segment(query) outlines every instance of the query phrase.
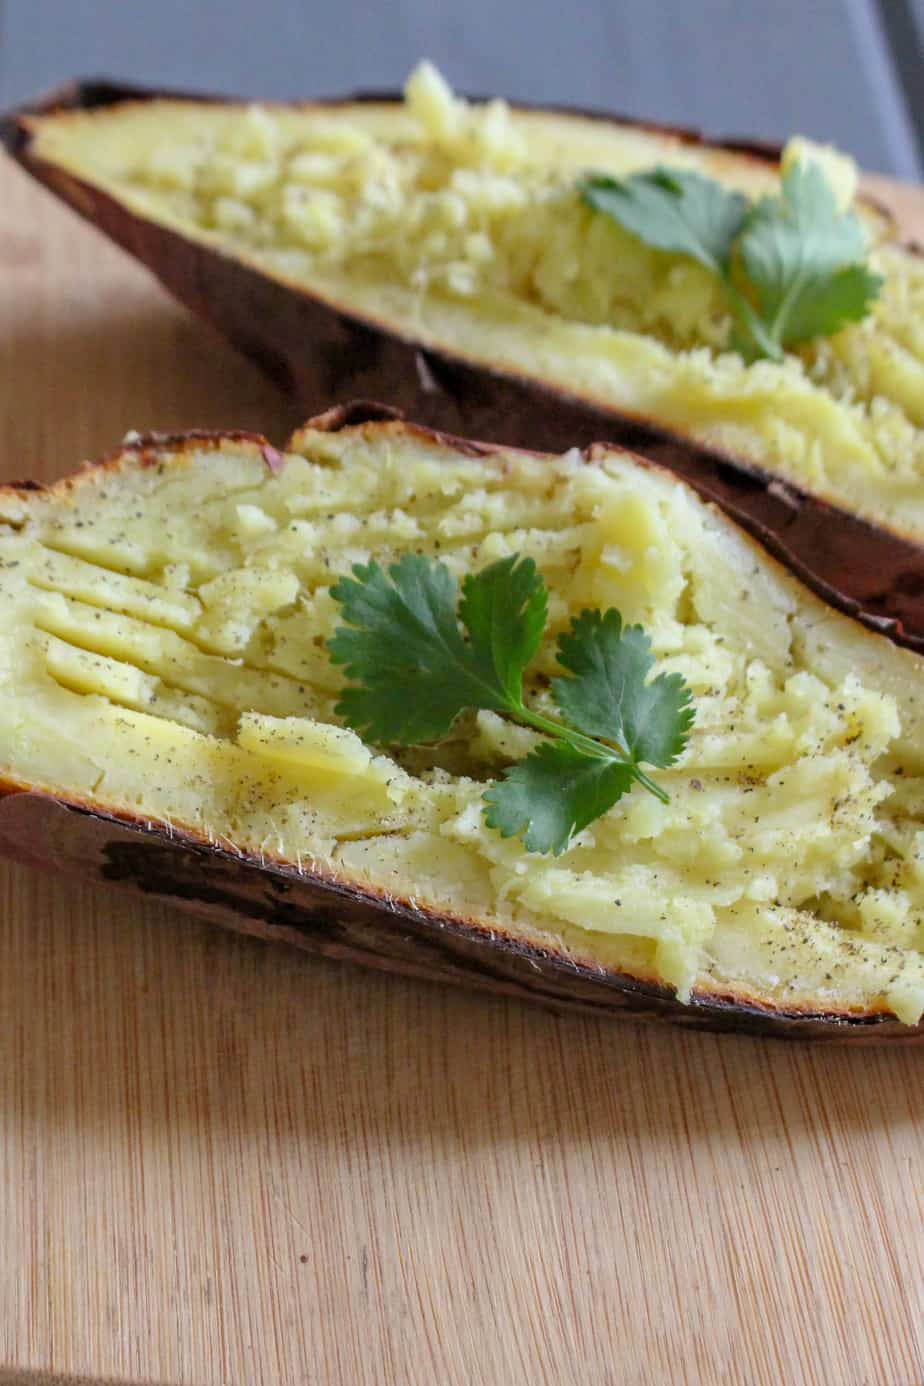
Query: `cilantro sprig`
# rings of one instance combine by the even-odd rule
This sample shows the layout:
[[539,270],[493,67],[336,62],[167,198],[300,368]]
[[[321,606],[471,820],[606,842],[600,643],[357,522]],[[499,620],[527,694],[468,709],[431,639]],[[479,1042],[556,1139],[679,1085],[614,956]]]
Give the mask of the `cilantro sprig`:
[[694,715],[689,687],[679,674],[662,674],[647,682],[654,663],[648,638],[640,626],[624,627],[619,611],[584,610],[558,638],[557,659],[566,674],[552,680],[551,692],[562,721],[541,715],[524,702],[523,674],[540,647],[547,619],[547,592],[533,560],[514,554],[464,578],[460,599],[456,582],[445,563],[417,555],[405,555],[385,571],[374,561],[356,566],[330,590],[345,620],[327,643],[332,663],[343,666],[347,679],[335,712],[365,739],[378,744],[416,745],[441,739],[464,710],[490,710],[542,733],[546,738],[524,760],[512,766],[484,793],[485,822],[503,837],[519,836],[529,851],[559,855],[577,833],[613,806],[637,782],[665,803],[669,795],[641,768],[643,763],[662,769],[672,765],[684,750]]
[[766,196],[755,202],[694,171],[659,167],[620,179],[593,172],[582,179],[578,187],[584,202],[653,248],[693,258],[718,278],[735,325],[730,345],[749,361],[763,357],[780,362],[786,349],[833,332],[866,316],[884,281],[863,263],[866,249],[861,223],[853,211],[841,211],[820,164],[799,160],[784,171],[779,196]]

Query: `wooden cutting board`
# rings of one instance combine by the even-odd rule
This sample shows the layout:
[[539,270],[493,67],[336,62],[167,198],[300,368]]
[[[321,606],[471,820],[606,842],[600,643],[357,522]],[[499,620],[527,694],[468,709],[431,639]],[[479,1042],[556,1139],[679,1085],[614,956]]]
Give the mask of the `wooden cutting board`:
[[[0,1382],[37,1382],[56,1372],[94,1381],[321,1386],[640,1386],[652,1383],[918,1386],[924,1379],[924,1048],[842,1052],[577,1018],[328,964],[217,931],[172,911],[4,864],[0,868]],[[7,164],[0,167],[0,476],[54,476],[113,446],[129,428],[258,427],[279,441],[296,421],[291,405],[167,298],[142,271]],[[911,230],[924,234],[924,194],[882,186]]]

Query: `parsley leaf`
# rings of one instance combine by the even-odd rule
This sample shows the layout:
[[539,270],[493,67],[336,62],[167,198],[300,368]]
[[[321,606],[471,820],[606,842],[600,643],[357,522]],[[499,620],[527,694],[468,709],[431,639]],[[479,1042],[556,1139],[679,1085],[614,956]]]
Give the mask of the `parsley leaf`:
[[640,626],[623,627],[620,613],[612,608],[603,615],[598,611],[585,611],[572,621],[570,631],[559,635],[557,660],[575,676],[552,680],[552,693],[559,708],[568,723],[588,735],[615,743],[633,766],[642,761],[664,769],[674,763],[682,751],[693,719],[689,688],[680,674],[661,674],[649,684],[645,681],[654,664],[649,638]]
[[862,320],[884,281],[860,263],[866,249],[862,229],[854,212],[840,212],[833,193],[819,164],[798,162],[783,175],[780,197],[763,197],[751,210],[738,249],[744,270],[755,289],[770,339],[783,347],[834,333],[849,322]]
[[750,205],[742,194],[727,189],[692,171],[659,168],[619,179],[600,174],[589,174],[580,185],[583,199],[589,206],[608,215],[632,234],[654,248],[691,257],[716,274],[724,273],[729,263],[733,244],[742,229]]
[[696,260],[719,279],[735,324],[729,344],[749,361],[762,357],[782,361],[785,348],[833,333],[866,316],[884,281],[862,263],[866,248],[861,224],[855,213],[841,211],[820,164],[799,161],[784,172],[779,196],[763,198],[751,206],[744,196],[692,171],[659,167],[620,179],[601,174],[587,174],[577,185],[583,201],[650,246]]
[[457,613],[458,588],[445,563],[406,554],[386,572],[375,562],[356,566],[330,590],[346,621],[327,643],[332,663],[343,666],[349,681],[335,707],[338,715],[371,742],[411,745],[441,738],[466,708],[501,712],[549,737],[484,794],[486,823],[504,836],[521,835],[528,850],[561,853],[575,834],[610,808],[637,781],[665,802],[668,795],[641,769],[641,761],[664,768],[672,764],[683,750],[693,718],[688,687],[679,675],[662,675],[646,684],[653,662],[647,637],[638,625],[624,630],[619,612],[584,611],[558,640],[558,660],[573,676],[554,679],[552,692],[565,721],[549,719],[524,704],[522,688],[523,672],[539,648],[547,616],[547,589],[532,560],[515,554],[465,578]]
[[510,768],[483,796],[486,804],[485,823],[505,837],[521,836],[528,851],[559,854],[569,845],[571,837],[606,812],[631,788],[635,775],[630,763],[612,757],[600,758],[589,756],[566,742],[543,742],[521,762]]

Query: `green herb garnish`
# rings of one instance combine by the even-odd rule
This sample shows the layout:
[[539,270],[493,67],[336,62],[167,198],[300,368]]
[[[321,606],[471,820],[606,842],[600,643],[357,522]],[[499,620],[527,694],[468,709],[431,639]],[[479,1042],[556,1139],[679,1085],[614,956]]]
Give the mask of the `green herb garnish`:
[[559,855],[577,833],[613,806],[637,781],[665,803],[669,796],[641,767],[643,762],[662,769],[672,765],[683,751],[693,719],[690,690],[680,674],[661,675],[646,683],[653,662],[649,640],[640,626],[624,627],[619,611],[583,611],[558,638],[557,656],[568,676],[554,678],[550,689],[563,721],[549,719],[524,705],[522,683],[524,670],[539,648],[547,618],[546,586],[532,559],[512,555],[464,578],[460,601],[456,581],[444,562],[406,554],[386,572],[374,561],[356,566],[330,590],[345,620],[328,643],[332,663],[343,666],[350,684],[344,689],[335,711],[352,728],[372,743],[414,745],[445,737],[457,715],[468,709],[490,710],[543,733],[549,738],[492,784],[484,795],[486,823],[504,837],[521,836],[528,850]]
[[764,357],[780,362],[785,349],[831,333],[866,316],[884,281],[862,264],[866,249],[861,223],[853,211],[841,212],[820,164],[798,161],[783,173],[779,196],[766,196],[752,204],[743,196],[695,172],[661,167],[621,179],[590,173],[578,185],[584,201],[650,246],[694,259],[719,278],[735,325],[730,345],[748,360]]

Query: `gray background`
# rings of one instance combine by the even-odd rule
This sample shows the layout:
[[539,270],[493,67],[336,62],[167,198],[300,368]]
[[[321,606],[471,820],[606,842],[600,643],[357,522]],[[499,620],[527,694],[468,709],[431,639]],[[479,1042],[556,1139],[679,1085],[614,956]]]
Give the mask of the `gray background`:
[[73,75],[102,75],[257,96],[309,96],[400,84],[420,55],[434,59],[458,88],[553,102],[570,102],[702,126],[709,132],[783,138],[795,130],[851,149],[866,167],[913,179],[924,173],[924,0],[558,0],[231,0],[0,0],[0,101],[5,107]]

